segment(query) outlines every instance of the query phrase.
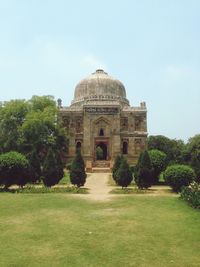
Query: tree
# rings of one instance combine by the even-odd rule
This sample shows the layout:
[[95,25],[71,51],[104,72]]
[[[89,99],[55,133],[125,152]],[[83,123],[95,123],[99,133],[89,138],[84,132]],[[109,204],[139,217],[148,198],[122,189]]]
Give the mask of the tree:
[[6,102],[1,106],[0,111],[0,152],[2,153],[10,151],[19,151],[19,141],[21,136],[20,133],[20,129],[23,124],[25,120],[25,118],[29,110],[29,107],[26,101],[22,100],[12,100],[8,102]]
[[117,158],[116,156],[115,160],[112,170],[112,174],[113,178],[115,181],[115,183],[117,178],[116,174],[120,166],[123,156],[119,155],[117,155]]
[[121,161],[119,168],[116,172],[116,182],[119,186],[126,187],[132,182],[133,178],[133,176],[128,164],[127,160],[124,158],[122,158]]
[[85,166],[84,161],[81,155],[81,151],[79,150],[77,150],[76,155],[72,163],[70,171],[70,179],[72,184],[77,186],[78,187],[83,186],[85,184],[87,175],[86,176],[85,170]]
[[38,155],[38,154],[35,149],[32,152],[27,155],[27,159],[29,160],[30,166],[30,180],[33,184],[34,183],[38,181],[40,181],[40,179],[42,174],[41,169],[41,164],[40,159]]
[[51,148],[49,148],[47,155],[45,159],[42,173],[43,177],[43,182],[45,186],[50,187],[59,183],[59,181],[63,178],[64,174],[63,167],[61,160],[57,152],[56,154],[55,151]]
[[6,190],[12,185],[18,185],[22,187],[29,181],[30,170],[30,166],[28,161],[25,156],[17,152],[6,152],[8,153],[1,154],[0,157],[0,184],[4,185]]
[[135,181],[138,187],[138,188],[142,189],[151,187],[151,186],[153,183],[153,170],[150,158],[148,153],[146,150],[141,153],[137,164],[135,168],[135,174],[134,172],[135,177]]
[[49,147],[52,147],[64,153],[67,149],[67,140],[65,131],[60,122],[58,116],[58,111],[53,96],[33,96],[31,100],[27,101],[23,100],[12,100],[7,102],[0,106],[0,153],[7,152],[13,150],[20,152],[27,155],[33,153],[33,150],[36,150],[40,156],[41,160],[45,157]]
[[167,162],[166,160],[167,156],[164,152],[154,149],[153,150],[149,150],[148,152],[151,162],[153,169],[153,182],[154,184],[158,183],[159,179],[159,176],[162,171],[166,168]]
[[200,183],[200,134],[198,135],[193,136],[195,137],[190,138],[186,146],[185,157],[185,161],[189,164],[191,165],[195,172],[197,176],[197,182]]
[[194,171],[190,166],[177,164],[175,165],[168,166],[164,173],[164,178],[168,185],[172,188],[174,192],[180,192],[182,187],[184,186],[188,186],[190,183],[196,179],[196,176]]
[[182,163],[183,161],[183,154],[184,148],[185,146],[183,141],[182,140],[170,139],[167,137],[160,135],[156,135],[158,136],[149,136],[148,141],[148,149],[150,150],[155,149],[159,150],[163,152],[167,155],[166,161],[171,164],[172,163]]

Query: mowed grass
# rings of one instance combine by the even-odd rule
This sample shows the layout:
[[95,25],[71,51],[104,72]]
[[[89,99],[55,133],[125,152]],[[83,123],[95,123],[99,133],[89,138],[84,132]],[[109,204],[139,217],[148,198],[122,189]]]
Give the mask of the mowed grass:
[[108,202],[90,202],[77,197],[64,194],[16,194],[2,193],[0,197],[0,266],[91,266],[137,266],[184,267],[200,266],[200,213],[190,207],[178,198],[173,196],[155,196],[135,195],[119,197]]

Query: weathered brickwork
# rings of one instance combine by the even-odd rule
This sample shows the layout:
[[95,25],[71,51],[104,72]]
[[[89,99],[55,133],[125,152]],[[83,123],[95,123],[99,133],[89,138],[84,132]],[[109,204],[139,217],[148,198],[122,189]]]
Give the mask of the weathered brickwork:
[[[147,136],[147,120],[146,116],[147,112],[145,102],[142,102],[139,107],[131,107],[128,100],[126,98],[126,92],[122,83],[110,76],[102,70],[98,70],[87,78],[83,80],[76,86],[74,98],[70,107],[62,107],[59,101],[60,110],[59,112],[69,140],[68,146],[69,148],[66,154],[66,159],[71,160],[75,155],[76,149],[80,148],[88,170],[92,168],[99,161],[103,161],[108,162],[108,166],[112,167],[113,161],[118,154],[123,154],[128,160],[131,165],[135,164],[141,151],[145,149]],[[102,152],[101,158],[98,158],[97,147],[100,147]]]

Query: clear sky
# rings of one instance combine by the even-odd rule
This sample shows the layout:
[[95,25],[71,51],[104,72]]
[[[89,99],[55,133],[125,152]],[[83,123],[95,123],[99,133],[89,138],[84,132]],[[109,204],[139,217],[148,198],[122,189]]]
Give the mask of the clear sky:
[[127,96],[132,106],[137,106],[142,101],[146,101],[148,112],[148,128],[149,134],[162,134],[172,138],[187,140],[190,137],[200,132],[200,0],[98,0],[0,0],[0,101],[18,98],[29,99],[33,95],[52,95],[63,100],[63,105],[69,105],[72,99],[75,85],[83,78],[93,72],[98,68],[104,68],[106,72],[122,81],[126,88]]

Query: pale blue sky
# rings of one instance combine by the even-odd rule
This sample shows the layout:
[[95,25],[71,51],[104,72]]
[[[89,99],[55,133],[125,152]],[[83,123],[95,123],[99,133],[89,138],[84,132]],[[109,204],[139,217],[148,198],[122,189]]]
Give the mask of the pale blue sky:
[[162,134],[172,138],[182,139],[186,140],[190,137],[200,132],[200,0],[104,0],[98,1],[82,0],[0,0],[0,100],[2,101],[18,98],[28,99],[33,95],[52,95],[63,100],[63,105],[69,105],[72,99],[75,85],[83,78],[100,67],[123,82],[126,88],[127,96],[132,106],[137,106],[142,101],[146,101],[148,109],[148,126],[149,134]]

